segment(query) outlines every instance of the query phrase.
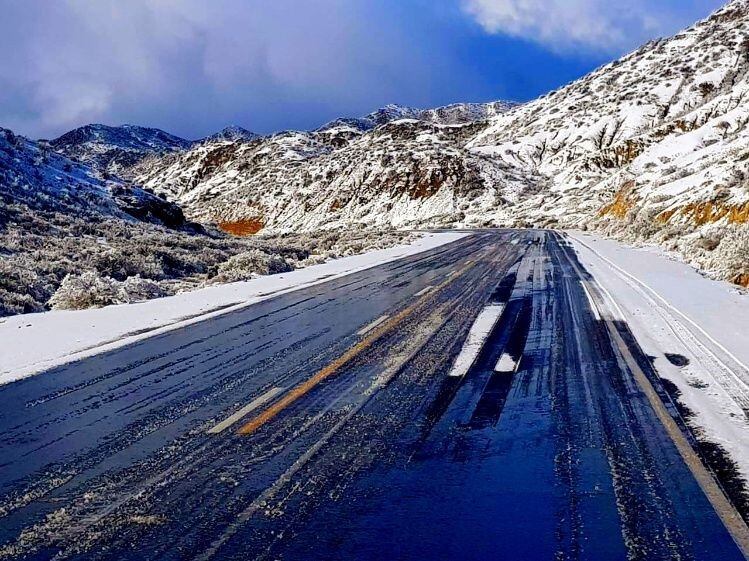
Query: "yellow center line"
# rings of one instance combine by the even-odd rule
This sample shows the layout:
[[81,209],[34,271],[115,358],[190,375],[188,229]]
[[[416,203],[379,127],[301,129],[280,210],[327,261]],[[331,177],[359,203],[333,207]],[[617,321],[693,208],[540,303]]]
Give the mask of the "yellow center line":
[[435,292],[443,288],[471,268],[472,264],[467,262],[454,276],[438,285],[435,289],[422,297],[416,302],[373,329],[368,336],[350,348],[346,352],[312,376],[292,389],[280,399],[241,427],[237,432],[241,435],[250,435],[289,406],[305,395],[322,382],[335,374],[344,366],[370,347],[384,335],[395,328],[418,308]]

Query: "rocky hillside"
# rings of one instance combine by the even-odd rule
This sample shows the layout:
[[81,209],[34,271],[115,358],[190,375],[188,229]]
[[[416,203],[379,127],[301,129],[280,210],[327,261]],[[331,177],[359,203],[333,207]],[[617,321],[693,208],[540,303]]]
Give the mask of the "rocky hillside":
[[515,105],[499,102],[487,104],[459,104],[431,110],[419,110],[391,105],[359,119],[340,119],[311,132],[285,132],[252,141],[218,141],[202,143],[189,151],[145,158],[129,172],[138,182],[182,204],[192,219],[219,223],[227,231],[244,234],[266,229],[273,231],[344,227],[354,224],[407,227],[465,224],[480,226],[510,220],[508,209],[537,187],[503,163],[466,148],[468,141],[486,127],[486,117],[510,110]]
[[408,234],[385,231],[343,231],[270,237],[237,238],[186,222],[179,206],[118,178],[102,178],[102,173],[55,152],[47,142],[35,142],[0,128],[0,316],[41,311],[51,307],[72,309],[138,301],[210,284],[248,279],[258,275],[284,271],[333,258],[391,246],[409,240]]
[[231,125],[201,140],[200,142],[231,141],[251,141],[260,138],[260,135],[259,135],[239,126]]
[[142,160],[130,173],[145,185],[183,204],[191,217],[223,224],[228,231],[300,230],[358,223],[403,227],[422,226],[532,225],[594,229],[632,241],[659,243],[714,275],[749,284],[747,226],[749,215],[749,103],[749,10],[747,0],[734,0],[709,18],[669,39],[657,40],[563,88],[521,107],[507,104],[459,105],[424,112],[392,105],[363,118],[337,120],[312,133],[284,133],[246,143],[212,142],[185,152]]
[[186,227],[186,223],[180,207],[139,187],[127,183],[117,178],[105,179],[86,165],[71,160],[55,152],[48,143],[32,141],[0,127],[0,200],[3,204],[0,209],[3,226],[7,223],[9,209],[25,207],[32,211],[74,215],[79,217],[94,216],[100,217],[104,216],[126,220],[139,220],[172,228]]
[[394,104],[390,104],[363,117],[337,119],[321,127],[319,131],[347,126],[354,128],[360,131],[367,131],[394,121],[405,119],[417,120],[439,125],[453,125],[466,124],[485,120],[503,113],[518,105],[512,102],[500,101],[485,103],[458,103],[431,109],[420,109]]
[[[139,280],[130,282],[129,288],[142,291],[144,278],[179,276],[178,264],[186,253],[197,263],[195,241],[206,239],[204,254],[214,249],[213,260],[226,259],[238,251],[224,250],[225,243],[216,242],[204,235],[201,227],[186,223],[181,209],[176,205],[119,179],[103,179],[89,167],[58,154],[46,143],[32,141],[0,128],[0,316],[42,310],[66,275],[87,271],[95,271],[124,280],[137,275]],[[163,263],[171,262],[171,272],[157,266],[159,254],[164,256]]]
[[[465,223],[479,226],[512,219],[506,211],[533,190],[525,178],[503,163],[464,148],[465,142],[477,129],[469,127],[442,126],[414,120],[397,120],[365,133],[347,126],[340,126],[312,133],[284,133],[250,143],[208,143],[184,153],[144,161],[132,172],[144,185],[182,204],[192,218],[202,221],[217,221],[225,230],[237,233],[253,233],[263,228],[274,230],[306,230],[353,225],[408,227]],[[472,218],[469,222],[465,213],[470,209]]]
[[669,39],[655,41],[560,90],[494,119],[492,124],[469,142],[469,149],[530,173],[538,173],[547,179],[547,187],[539,197],[525,200],[516,209],[517,216],[532,222],[567,227],[589,227],[633,241],[656,242],[679,252],[687,259],[716,275],[748,284],[749,250],[747,239],[749,209],[749,3],[745,0],[734,0],[706,20]]

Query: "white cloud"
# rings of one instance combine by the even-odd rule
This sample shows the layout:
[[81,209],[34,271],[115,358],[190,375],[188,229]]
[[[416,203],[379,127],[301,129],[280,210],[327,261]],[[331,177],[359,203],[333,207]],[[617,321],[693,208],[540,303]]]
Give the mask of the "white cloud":
[[187,136],[205,134],[233,122],[264,131],[296,114],[296,124],[321,125],[316,115],[337,116],[399,99],[398,93],[428,91],[424,84],[438,84],[438,77],[431,76],[425,48],[409,45],[409,35],[401,24],[385,18],[380,7],[346,0],[210,0],[80,0],[1,2],[0,25],[0,125],[33,137],[50,137],[87,122],[123,123],[132,122],[162,127]]
[[[719,5],[721,0],[682,1],[662,0],[658,2],[650,0],[530,0],[463,0],[463,10],[471,16],[489,33],[503,34],[536,42],[559,51],[567,51],[575,49],[602,50],[607,53],[615,53],[636,46],[645,40],[672,32],[691,21],[697,8],[694,4]],[[683,8],[691,4],[688,11]]]

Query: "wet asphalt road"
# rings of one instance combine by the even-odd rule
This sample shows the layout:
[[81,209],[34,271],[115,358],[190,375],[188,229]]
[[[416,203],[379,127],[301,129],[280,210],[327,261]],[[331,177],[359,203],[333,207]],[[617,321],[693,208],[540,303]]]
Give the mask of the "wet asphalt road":
[[[651,407],[586,296],[574,255],[557,234],[526,231],[484,232],[432,251],[295,292],[0,388],[0,559],[229,559],[342,560],[346,559],[669,560],[733,560],[745,559]],[[475,364],[463,379],[446,375],[476,315],[491,302],[506,306]],[[495,374],[494,365],[504,351],[520,361],[516,373]]]

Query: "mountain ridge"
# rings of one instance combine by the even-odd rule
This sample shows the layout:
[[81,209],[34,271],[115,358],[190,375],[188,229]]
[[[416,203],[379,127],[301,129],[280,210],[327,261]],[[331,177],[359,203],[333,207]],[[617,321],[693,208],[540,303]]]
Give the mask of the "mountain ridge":
[[714,276],[749,285],[749,127],[749,0],[734,0],[705,19],[670,38],[657,39],[575,81],[523,105],[501,102],[456,104],[425,110],[391,104],[362,117],[336,119],[313,131],[286,131],[260,137],[218,133],[198,142],[175,140],[130,129],[111,155],[105,143],[80,135],[50,142],[52,147],[91,165],[99,173],[119,175],[180,205],[190,219],[214,223],[233,233],[304,231],[357,226],[412,228],[441,227],[527,226],[589,229],[633,243],[656,243]]

